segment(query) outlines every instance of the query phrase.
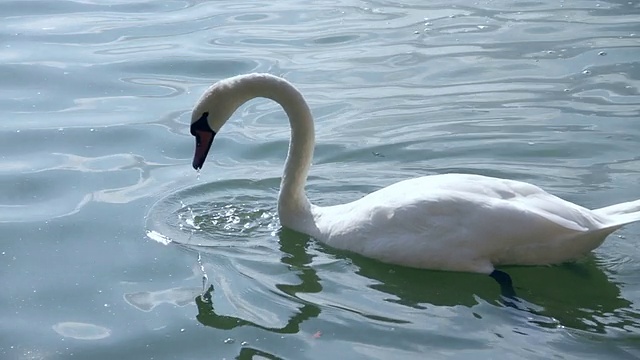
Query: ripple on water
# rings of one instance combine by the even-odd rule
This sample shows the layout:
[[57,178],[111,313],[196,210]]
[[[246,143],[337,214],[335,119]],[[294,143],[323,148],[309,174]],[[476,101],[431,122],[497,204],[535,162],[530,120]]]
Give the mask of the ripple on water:
[[262,236],[273,237],[280,226],[275,208],[278,180],[274,179],[257,181],[225,181],[194,186],[176,192],[160,200],[152,207],[147,216],[147,233],[151,239],[167,244],[173,243],[194,247],[261,249],[267,245],[260,240]]
[[147,312],[152,311],[155,307],[165,303],[177,306],[185,306],[193,303],[194,298],[202,293],[202,289],[194,288],[173,288],[157,291],[146,291],[127,293],[123,296],[126,302],[132,306],[142,311]]
[[61,322],[52,326],[53,330],[62,336],[73,338],[79,340],[98,340],[106,338],[111,335],[111,330],[107,328],[93,324],[76,322]]

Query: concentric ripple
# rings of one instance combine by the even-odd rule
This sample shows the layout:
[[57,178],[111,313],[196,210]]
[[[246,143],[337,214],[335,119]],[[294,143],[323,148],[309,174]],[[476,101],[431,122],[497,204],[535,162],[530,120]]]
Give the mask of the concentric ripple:
[[[278,182],[273,180],[253,181],[226,181],[209,184],[201,184],[180,190],[158,201],[151,209],[147,217],[147,234],[149,238],[164,244],[174,243],[190,247],[208,248],[225,247],[256,249],[265,246],[264,237],[273,237],[280,226],[275,207],[276,202],[277,188],[272,186]],[[269,193],[274,197],[264,197]]]

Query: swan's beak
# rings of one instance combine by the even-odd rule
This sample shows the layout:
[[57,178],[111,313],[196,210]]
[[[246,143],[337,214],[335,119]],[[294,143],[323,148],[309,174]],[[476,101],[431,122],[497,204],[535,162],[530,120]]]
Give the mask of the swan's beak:
[[195,130],[194,134],[196,141],[195,153],[193,160],[192,165],[195,170],[201,169],[204,163],[212,144],[214,138],[216,133],[212,131],[204,130]]

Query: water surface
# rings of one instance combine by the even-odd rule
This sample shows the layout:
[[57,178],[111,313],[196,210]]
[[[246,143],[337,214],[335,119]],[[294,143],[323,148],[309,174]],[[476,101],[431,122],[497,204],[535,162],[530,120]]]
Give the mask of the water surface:
[[522,300],[517,309],[505,305],[493,280],[482,275],[407,269],[340,252],[279,226],[274,206],[289,130],[280,107],[263,99],[243,106],[220,134],[199,179],[190,167],[194,139],[188,134],[189,110],[204,89],[220,78],[257,70],[287,77],[304,93],[316,117],[317,147],[307,189],[313,202],[326,205],[353,199],[407,177],[452,172],[484,174],[532,182],[561,197],[592,208],[640,198],[640,26],[638,1],[407,1],[246,1],[4,1],[0,2],[0,91],[0,248],[0,279],[5,286],[0,298],[0,357],[8,359],[251,359],[529,358],[640,358],[640,224],[621,228],[591,255],[577,263],[551,267],[508,267]]

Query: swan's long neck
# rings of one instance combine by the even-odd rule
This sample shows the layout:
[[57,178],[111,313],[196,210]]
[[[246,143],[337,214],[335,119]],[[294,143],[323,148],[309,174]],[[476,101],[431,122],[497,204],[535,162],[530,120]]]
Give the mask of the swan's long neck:
[[265,74],[244,76],[238,79],[241,92],[249,96],[245,100],[246,101],[254,97],[263,97],[271,99],[280,104],[288,116],[291,129],[291,137],[287,157],[285,162],[278,201],[278,211],[282,225],[298,231],[313,235],[317,232],[311,211],[311,206],[304,189],[310,165],[312,160],[315,142],[313,117],[308,106],[301,93],[290,83],[283,79]]

